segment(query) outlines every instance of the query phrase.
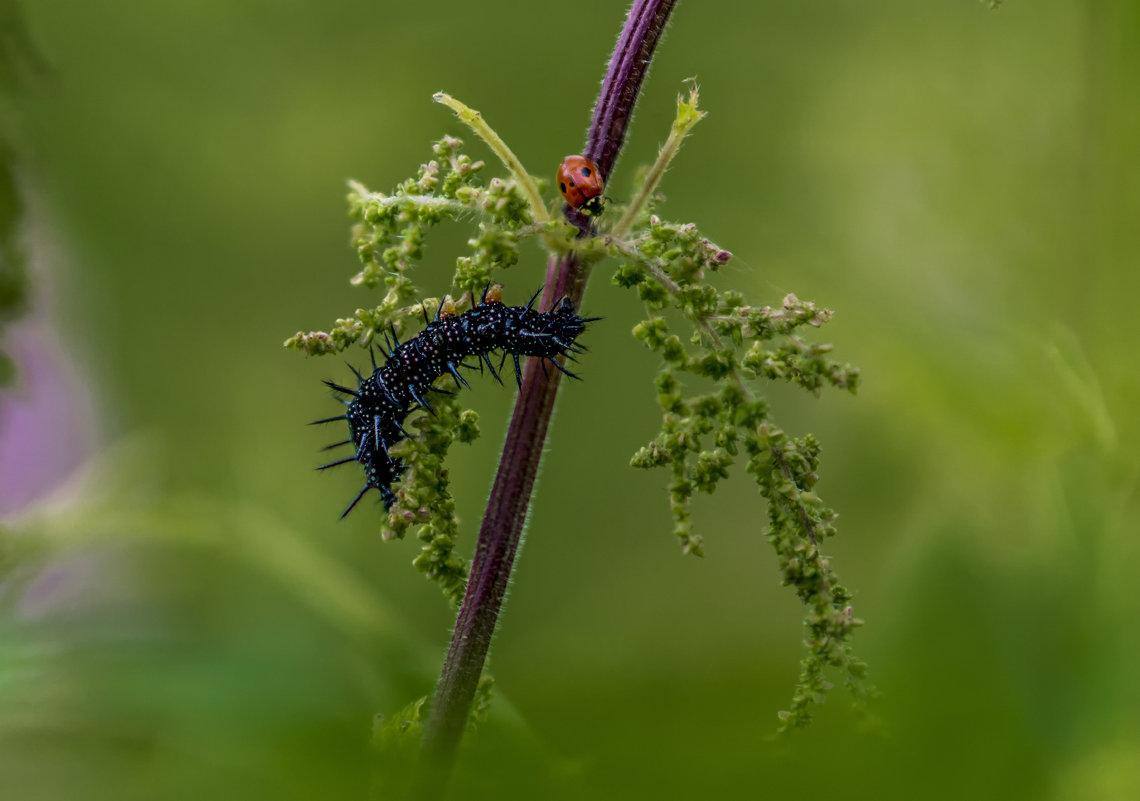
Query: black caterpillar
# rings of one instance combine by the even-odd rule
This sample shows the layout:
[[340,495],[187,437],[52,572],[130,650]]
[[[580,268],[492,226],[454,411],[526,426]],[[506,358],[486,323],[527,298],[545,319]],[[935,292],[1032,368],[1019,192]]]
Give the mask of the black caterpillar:
[[500,371],[508,355],[513,356],[516,378],[521,388],[520,355],[548,360],[563,373],[578,378],[559,363],[558,357],[582,352],[584,347],[573,344],[587,323],[600,318],[581,318],[568,298],[555,303],[551,310],[543,313],[532,308],[537,292],[525,306],[505,306],[501,300],[501,286],[487,286],[479,304],[459,315],[452,303],[443,300],[431,322],[424,307],[425,329],[404,344],[387,342],[387,359],[379,368],[372,352],[373,375],[366,378],[349,364],[360,385],[356,391],[326,380],[328,387],[353,399],[341,401],[347,406],[346,414],[315,421],[314,425],[347,419],[351,437],[328,447],[355,444],[356,454],[316,468],[321,470],[355,461],[364,465],[365,485],[341,515],[343,519],[372,487],[379,491],[386,510],[397,500],[390,486],[405,472],[404,462],[388,455],[388,448],[409,435],[401,423],[416,406],[433,412],[425,396],[431,391],[452,394],[432,386],[436,379],[449,372],[460,385],[469,386],[458,369],[474,367],[463,363],[466,357],[478,357],[480,372],[484,364],[498,382],[503,383],[488,357],[492,351],[503,350]]

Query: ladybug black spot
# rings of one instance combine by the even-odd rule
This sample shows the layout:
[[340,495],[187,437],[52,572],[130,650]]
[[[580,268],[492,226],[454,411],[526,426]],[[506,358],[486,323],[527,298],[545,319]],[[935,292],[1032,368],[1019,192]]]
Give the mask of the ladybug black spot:
[[584,177],[588,177],[591,175],[591,171],[588,167],[585,167],[581,168],[581,173]]
[[562,181],[560,184],[560,191],[564,194],[567,190],[566,184]]

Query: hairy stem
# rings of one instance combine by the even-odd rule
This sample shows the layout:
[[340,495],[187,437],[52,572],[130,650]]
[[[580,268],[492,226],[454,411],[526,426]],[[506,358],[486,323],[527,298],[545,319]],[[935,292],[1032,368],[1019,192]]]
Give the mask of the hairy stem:
[[470,127],[492,150],[500,159],[518,183],[526,198],[533,218],[537,224],[547,222],[550,218],[534,180],[523,167],[520,160],[495,131],[484,121],[481,112],[471,108],[444,92],[438,92],[432,96],[434,100],[451,108],[462,122]]
[[[508,585],[521,538],[561,376],[560,371],[552,371],[549,379],[543,376],[539,360],[531,359],[527,364],[479,536],[470,577],[422,739],[423,758],[419,780],[421,798],[438,797],[442,791],[463,732]],[[588,134],[586,155],[597,163],[603,175],[608,178],[619,155],[638,94],[656,46],[676,0],[634,0],[610,62]],[[585,272],[583,260],[573,254],[550,261],[542,308],[550,308],[559,297],[568,297],[578,306],[584,292]],[[567,209],[567,217],[584,234],[589,231],[590,220]]]
[[385,209],[407,203],[411,203],[420,208],[441,212],[449,212],[457,216],[463,214],[472,214],[471,206],[454,199],[427,194],[421,195],[388,195],[378,192],[371,192],[354,182],[349,182],[350,187],[357,191],[363,201],[377,203],[380,207]]
[[638,217],[649,202],[669,165],[679,150],[682,142],[692,129],[707,113],[698,110],[698,88],[693,82],[687,104],[682,96],[678,96],[678,112],[666,142],[660,149],[658,156],[634,199],[629,205],[622,217],[614,226],[610,235],[619,239],[626,237],[632,229]]

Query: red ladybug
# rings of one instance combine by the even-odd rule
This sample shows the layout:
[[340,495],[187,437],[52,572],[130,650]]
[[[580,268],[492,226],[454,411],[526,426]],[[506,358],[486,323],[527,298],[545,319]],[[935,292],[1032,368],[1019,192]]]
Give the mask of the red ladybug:
[[591,216],[602,213],[604,205],[604,184],[602,176],[595,162],[583,156],[571,155],[563,160],[557,172],[557,179],[560,190],[567,203],[573,208]]

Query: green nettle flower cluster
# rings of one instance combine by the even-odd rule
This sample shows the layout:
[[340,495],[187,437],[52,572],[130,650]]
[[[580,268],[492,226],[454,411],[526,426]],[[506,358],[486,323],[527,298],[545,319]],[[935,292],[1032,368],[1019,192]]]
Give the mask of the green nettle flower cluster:
[[468,242],[474,254],[458,258],[454,284],[460,295],[474,293],[476,298],[497,271],[518,263],[518,230],[531,224],[529,208],[516,183],[495,178],[482,186],[476,180],[485,165],[461,153],[462,140],[446,136],[433,146],[435,158],[420,167],[418,177],[401,183],[391,195],[371,192],[356,182],[350,182],[349,209],[355,223],[352,239],[363,268],[350,280],[353,285],[374,289],[383,285],[387,291],[380,305],[370,309],[357,309],[351,318],[338,319],[330,332],[299,332],[284,344],[312,356],[339,352],[354,344],[369,346],[377,335],[393,330],[402,337],[427,306],[432,314],[440,300],[432,297],[417,303],[418,291],[409,274],[423,257],[427,229],[447,220],[477,219],[478,233]]
[[[448,136],[434,145],[434,158],[387,196],[352,183],[349,198],[354,241],[362,266],[351,283],[370,289],[385,287],[382,303],[336,321],[331,330],[295,334],[284,345],[311,355],[340,352],[353,345],[370,347],[378,336],[409,334],[414,321],[432,315],[442,299],[421,297],[409,274],[423,255],[427,228],[448,219],[474,222],[469,253],[457,258],[453,283],[456,309],[468,308],[497,274],[518,262],[520,241],[534,236],[555,256],[575,251],[587,266],[609,257],[618,261],[614,283],[637,291],[648,316],[633,328],[634,336],[663,360],[655,385],[662,416],[661,432],[632,458],[634,468],[667,468],[674,529],[684,553],[701,556],[703,537],[693,532],[690,503],[695,492],[713,493],[741,455],[768,506],[768,539],[774,548],[784,583],[793,587],[806,608],[806,655],[790,709],[780,713],[781,729],[807,724],[812,705],[821,702],[830,685],[823,676],[826,667],[837,669],[859,704],[873,692],[864,682],[864,664],[852,655],[849,638],[861,621],[853,615],[849,596],[822,551],[824,539],[835,534],[836,513],[815,493],[821,448],[813,436],[790,437],[770,420],[768,404],[753,389],[762,380],[789,381],[816,395],[826,386],[856,392],[859,369],[830,358],[831,346],[808,341],[801,334],[830,320],[833,312],[788,294],[778,306],[748,304],[740,292],[719,290],[707,281],[732,255],[703,236],[695,225],[665,222],[654,213],[657,186],[685,136],[702,117],[695,87],[681,99],[672,131],[628,206],[609,205],[592,236],[576,238],[577,229],[550,212],[536,182],[477,113],[445,94],[436,95],[486,142],[507,167],[511,178],[480,181],[484,165],[462,153],[462,141]],[[403,537],[411,527],[424,546],[414,563],[457,605],[461,599],[469,566],[455,551],[457,529],[444,460],[453,441],[470,442],[479,435],[476,413],[462,409],[456,394],[432,403],[436,414],[413,417],[414,432],[391,450],[409,467],[395,487],[397,499],[384,524],[384,538]],[[711,392],[694,395],[689,386],[713,387]],[[438,387],[457,388],[449,376]]]
[[[804,326],[820,327],[832,313],[788,294],[779,308],[747,306],[739,292],[719,292],[702,280],[731,256],[702,237],[693,225],[668,225],[652,216],[646,236],[621,248],[628,259],[614,274],[614,283],[637,290],[650,316],[633,328],[634,336],[662,357],[664,365],[656,378],[657,400],[663,414],[661,433],[633,456],[631,465],[638,468],[666,467],[672,475],[669,491],[675,531],[686,554],[702,555],[702,537],[693,533],[689,502],[696,492],[713,493],[741,452],[767,503],[770,525],[766,535],[775,549],[785,584],[793,586],[809,611],[805,622],[807,651],[791,710],[780,713],[783,727],[808,723],[811,704],[821,702],[829,686],[822,673],[826,666],[840,669],[856,699],[864,700],[869,691],[863,684],[864,664],[852,655],[849,641],[852,630],[862,622],[852,615],[849,592],[840,584],[821,548],[822,539],[834,535],[836,515],[812,489],[818,481],[819,445],[812,435],[792,439],[769,420],[767,403],[752,392],[749,383],[758,378],[787,380],[817,394],[825,384],[856,392],[859,369],[827,358],[831,346],[808,343],[795,333]],[[686,395],[683,374],[709,380],[717,389],[709,394]],[[689,328],[684,339],[671,329],[664,312],[677,310]]]

